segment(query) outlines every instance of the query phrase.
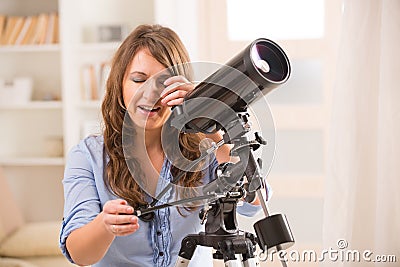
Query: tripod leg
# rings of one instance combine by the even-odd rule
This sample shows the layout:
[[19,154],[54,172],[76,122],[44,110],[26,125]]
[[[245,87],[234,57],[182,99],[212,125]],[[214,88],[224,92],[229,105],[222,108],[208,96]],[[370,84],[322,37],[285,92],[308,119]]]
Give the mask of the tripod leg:
[[238,260],[230,260],[226,262],[225,263],[225,267],[243,267],[240,261]]
[[187,235],[182,241],[181,246],[176,263],[175,262],[175,267],[184,267],[188,266],[196,248],[198,241],[195,235]]
[[258,260],[255,256],[255,248],[256,242],[254,237],[255,236],[249,233],[245,233],[248,238],[246,239],[247,251],[247,252],[242,254],[243,262],[243,266],[246,267],[255,267],[260,264],[259,263]]
[[257,258],[250,258],[245,261],[243,261],[243,266],[246,267],[256,267],[258,264],[257,260],[255,259]]
[[191,261],[182,257],[178,256],[177,260],[175,264],[175,267],[185,267],[189,265],[190,262]]
[[237,259],[235,254],[240,252],[236,252],[238,245],[242,243],[240,240],[237,245],[236,241],[230,240],[223,240],[225,241],[219,243],[220,251],[222,253],[224,261],[225,267],[242,267],[242,262],[238,259]]

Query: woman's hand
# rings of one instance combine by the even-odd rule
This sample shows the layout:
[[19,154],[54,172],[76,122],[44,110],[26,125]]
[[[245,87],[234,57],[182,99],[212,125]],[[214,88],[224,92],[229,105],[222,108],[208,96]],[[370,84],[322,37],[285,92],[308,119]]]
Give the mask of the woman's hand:
[[188,93],[194,89],[194,85],[190,82],[183,76],[173,76],[165,80],[164,84],[166,87],[161,94],[161,104],[164,105],[169,106],[173,106],[182,104],[183,100],[187,93]]
[[115,200],[111,200],[106,202],[103,208],[103,222],[107,231],[116,236],[125,236],[134,233],[139,227],[138,220],[137,216],[133,215],[134,210],[131,206],[127,205],[127,201],[120,199]]

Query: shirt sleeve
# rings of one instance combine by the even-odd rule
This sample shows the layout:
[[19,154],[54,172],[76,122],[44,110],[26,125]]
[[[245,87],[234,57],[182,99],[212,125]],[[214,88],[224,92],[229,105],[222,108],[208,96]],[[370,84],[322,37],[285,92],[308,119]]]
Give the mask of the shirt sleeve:
[[[237,207],[237,212],[242,215],[248,217],[252,217],[256,215],[260,210],[261,212],[261,205],[255,205],[245,202],[243,202],[243,205]],[[266,197],[266,201],[268,201],[271,197],[273,192],[271,187],[267,181],[263,181],[265,182]]]
[[101,212],[101,206],[95,182],[92,163],[89,156],[89,152],[82,141],[70,151],[65,169],[63,182],[64,190],[64,215],[60,235],[59,245],[63,254],[64,254],[69,261],[73,263],[73,261],[68,252],[66,246],[66,240],[71,232],[85,225],[94,219]]

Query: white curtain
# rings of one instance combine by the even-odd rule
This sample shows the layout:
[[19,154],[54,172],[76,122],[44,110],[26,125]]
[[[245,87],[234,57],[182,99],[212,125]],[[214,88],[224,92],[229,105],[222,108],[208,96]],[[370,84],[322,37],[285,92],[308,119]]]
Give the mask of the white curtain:
[[[341,257],[341,251],[358,250],[360,254],[360,263],[353,262],[351,259],[325,260],[323,266],[400,266],[400,58],[400,0],[345,0],[335,82],[333,93],[333,104],[328,162],[328,175],[325,183],[326,189],[324,209],[324,249],[337,249]],[[377,255],[396,255],[397,263],[373,263]],[[346,248],[339,249],[337,241]]]

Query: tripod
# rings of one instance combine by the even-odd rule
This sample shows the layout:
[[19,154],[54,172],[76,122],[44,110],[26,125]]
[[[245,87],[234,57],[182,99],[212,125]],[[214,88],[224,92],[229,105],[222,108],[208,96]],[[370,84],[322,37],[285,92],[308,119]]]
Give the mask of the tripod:
[[207,218],[205,227],[205,231],[198,234],[189,234],[182,240],[181,247],[175,267],[181,267],[188,266],[197,246],[213,247],[217,251],[212,255],[216,259],[223,259],[226,266],[233,267],[240,266],[235,254],[241,254],[242,258],[243,266],[248,267],[256,267],[256,260],[254,255],[256,243],[255,236],[247,232],[240,232],[237,227],[236,214],[236,207],[238,199],[243,194],[229,194],[229,192],[227,197],[218,199],[203,211],[203,216]]
[[[261,190],[266,188],[261,173],[261,160],[256,161],[252,152],[266,143],[260,135],[255,134],[255,140],[248,140],[247,133],[251,130],[248,121],[248,112],[239,113],[227,120],[227,124],[223,126],[224,130],[223,140],[211,149],[207,154],[223,144],[234,144],[230,154],[239,158],[238,163],[224,163],[219,165],[216,172],[217,178],[203,188],[204,196],[191,199],[177,201],[156,206],[157,201],[171,186],[166,187],[147,208],[136,210],[136,214],[142,218],[158,209],[189,202],[193,200],[213,200],[204,208],[202,213],[203,221],[206,220],[205,231],[197,234],[189,234],[182,241],[175,267],[183,267],[188,266],[197,246],[213,247],[217,251],[212,255],[216,259],[223,259],[226,267],[237,267],[241,266],[235,255],[241,255],[243,267],[254,267],[258,264],[254,255],[257,243],[262,250],[267,253],[274,250],[278,251],[289,247],[295,243],[285,215],[280,214],[270,215]],[[250,203],[256,194],[259,199],[263,210],[266,217],[253,225],[257,236],[247,232],[242,232],[237,228],[236,209],[238,200],[243,198]],[[247,190],[243,181],[244,176],[248,182]],[[282,265],[286,267],[286,262],[282,261]]]
[[[226,192],[227,188],[235,186],[229,190],[226,197],[217,199],[205,209],[203,217],[207,219],[204,232],[188,235],[182,240],[181,247],[175,267],[184,267],[188,265],[197,246],[213,247],[216,252],[212,255],[216,259],[223,259],[226,267],[242,266],[247,267],[254,267],[258,264],[254,255],[257,242],[264,252],[285,249],[293,244],[294,240],[285,216],[280,214],[270,216],[266,202],[260,190],[266,187],[260,172],[261,160],[256,161],[253,155],[253,151],[266,144],[262,137],[256,133],[255,140],[249,141],[246,134],[250,129],[248,122],[248,114],[245,112],[238,115],[225,127],[224,142],[234,144],[231,154],[239,157],[240,161],[235,164],[231,163],[219,165],[221,172],[217,174],[216,184],[206,186],[202,191],[215,193]],[[257,222],[254,226],[257,236],[247,232],[240,232],[237,227],[236,212],[237,200],[254,191],[258,196],[266,218]],[[237,185],[243,176],[247,177],[248,183],[247,191],[243,186]],[[245,197],[248,202],[254,199],[254,195]],[[236,257],[239,253],[241,256],[242,265]],[[286,262],[282,261],[282,265],[286,267]]]

